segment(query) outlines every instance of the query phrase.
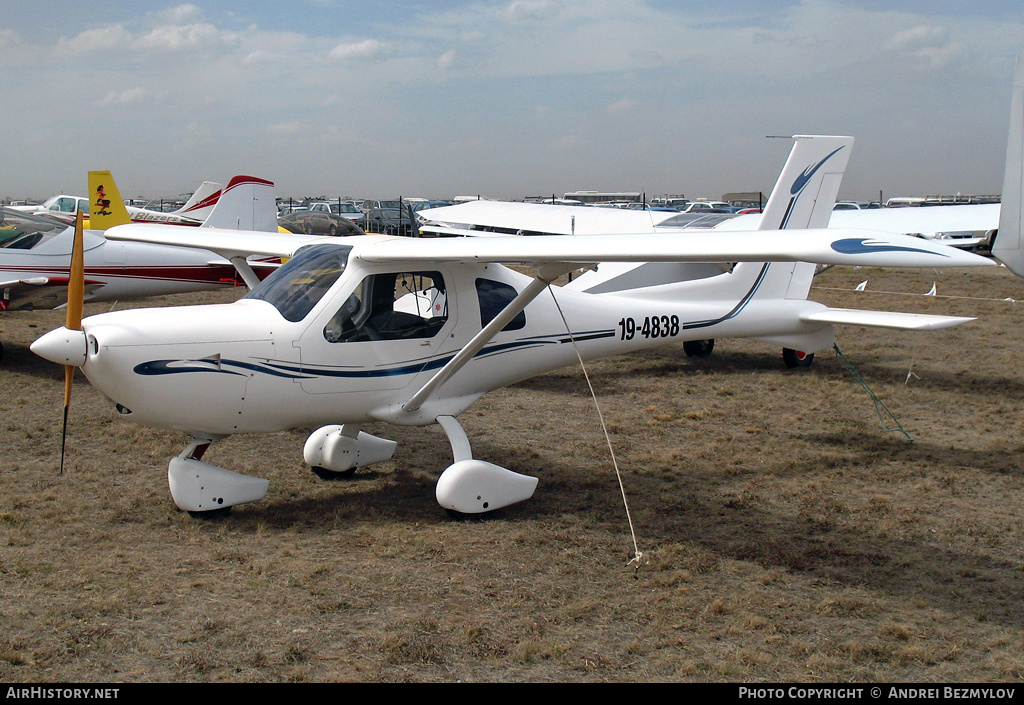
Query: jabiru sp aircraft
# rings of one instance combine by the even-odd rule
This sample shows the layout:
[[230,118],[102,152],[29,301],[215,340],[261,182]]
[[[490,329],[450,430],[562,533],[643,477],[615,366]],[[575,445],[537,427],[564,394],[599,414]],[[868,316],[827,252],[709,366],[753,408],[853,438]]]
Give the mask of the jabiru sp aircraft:
[[[106,233],[111,240],[138,240],[211,249],[245,269],[248,254],[291,258],[239,300],[231,304],[128,310],[81,318],[69,309],[68,324],[34,341],[32,351],[71,370],[77,366],[123,416],[145,426],[180,430],[192,440],[168,465],[168,482],[177,507],[202,516],[265,497],[269,481],[215,466],[201,459],[210,444],[231,434],[273,432],[304,426],[319,427],[305,442],[303,458],[321,477],[335,477],[392,457],[396,442],[368,434],[361,427],[375,421],[407,426],[441,425],[451,444],[454,462],[440,473],[435,495],[442,508],[462,514],[486,513],[529,498],[539,481],[474,456],[471,444],[457,417],[488,391],[583,360],[711,337],[744,337],[811,353],[832,346],[836,323],[908,329],[937,329],[972,320],[958,317],[833,309],[807,299],[816,264],[927,267],[992,265],[989,259],[918,238],[825,228],[853,142],[849,137],[798,136],[757,229],[749,232],[480,238],[324,237],[138,225],[117,226]],[[606,262],[650,262],[713,265],[716,275],[652,287],[641,295],[581,292],[551,285],[562,274]]]

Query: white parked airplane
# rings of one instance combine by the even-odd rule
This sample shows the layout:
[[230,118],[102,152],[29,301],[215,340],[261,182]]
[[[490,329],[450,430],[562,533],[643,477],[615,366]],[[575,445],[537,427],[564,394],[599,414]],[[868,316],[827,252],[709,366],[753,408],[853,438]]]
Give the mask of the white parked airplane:
[[[269,481],[229,471],[200,460],[209,444],[230,434],[319,426],[305,444],[304,459],[322,476],[333,477],[391,457],[396,443],[367,434],[360,427],[375,420],[404,425],[441,425],[450,440],[455,462],[442,472],[436,487],[437,502],[450,511],[475,515],[530,498],[538,480],[473,457],[470,443],[456,417],[488,391],[576,362],[672,343],[718,336],[752,338],[811,352],[833,345],[833,325],[842,323],[910,329],[934,329],[960,324],[968,318],[833,309],[806,299],[816,263],[875,266],[967,266],[992,264],[991,260],[925,240],[806,226],[823,222],[831,211],[853,139],[834,137],[798,137],[757,231],[679,235],[651,234],[427,239],[375,236],[337,238],[236,232],[129,225],[108,230],[108,238],[208,247],[245,268],[244,255],[256,253],[292,258],[242,299],[232,304],[118,311],[75,321],[38,339],[31,348],[43,358],[78,368],[126,417],[147,426],[184,431],[194,440],[168,465],[171,495],[179,508],[196,513],[215,512],[264,497]],[[606,261],[677,263],[715,268],[715,275],[651,288],[642,295],[589,293],[550,285],[568,271]],[[533,276],[510,269],[507,264],[524,265]]]
[[[85,297],[87,301],[111,301],[238,286],[242,283],[237,270],[230,262],[209,251],[141,242],[108,241],[100,231],[86,230],[84,234]],[[66,302],[74,229],[49,219],[6,208],[0,208],[0,311],[54,308]],[[239,227],[249,230],[277,231],[273,183],[252,177],[237,176],[230,181],[207,221],[222,228]],[[106,193],[117,193],[108,172],[90,172],[90,189],[93,193],[93,223],[103,231],[115,223],[129,223],[121,198],[107,198],[96,193],[98,185]],[[97,199],[110,201],[97,209]]]
[[[125,209],[131,222],[149,222],[193,226],[200,226],[210,214],[217,203],[222,191],[222,184],[208,181],[202,183],[181,208],[171,212],[165,212],[125,205]],[[74,221],[76,212],[80,210],[86,215],[85,229],[102,229],[90,222],[91,210],[97,206],[97,195],[90,184],[91,198],[61,194],[47,199],[42,205],[32,206],[11,206],[12,209],[36,215],[48,215],[71,225]],[[116,192],[112,177],[107,177],[106,191]],[[123,200],[117,195],[117,201]]]

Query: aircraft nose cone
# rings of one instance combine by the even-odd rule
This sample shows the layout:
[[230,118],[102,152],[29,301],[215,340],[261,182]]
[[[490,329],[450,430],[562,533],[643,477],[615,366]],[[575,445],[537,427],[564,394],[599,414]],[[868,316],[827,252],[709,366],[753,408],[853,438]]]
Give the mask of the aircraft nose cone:
[[87,355],[87,341],[85,332],[80,330],[72,330],[62,326],[44,335],[31,344],[30,348],[34,353],[47,360],[62,365],[69,365],[80,367],[85,363]]

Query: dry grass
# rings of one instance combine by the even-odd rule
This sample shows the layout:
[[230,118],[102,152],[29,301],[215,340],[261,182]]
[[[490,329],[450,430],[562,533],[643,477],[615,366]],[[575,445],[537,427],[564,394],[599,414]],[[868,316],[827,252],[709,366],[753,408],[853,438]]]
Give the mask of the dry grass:
[[[122,422],[84,381],[75,388],[67,469],[57,475],[62,370],[33,357],[27,343],[61,322],[59,312],[0,316],[0,336],[7,348],[2,405],[5,458],[0,477],[0,680],[7,681],[939,681],[1014,680],[1024,676],[1022,394],[1020,305],[1002,298],[1024,299],[1024,282],[995,270],[920,273],[835,269],[820,275],[813,297],[830,305],[977,315],[980,321],[947,331],[916,334],[841,328],[839,345],[913,438],[884,429],[867,394],[828,351],[808,371],[785,370],[778,351],[751,342],[719,340],[712,358],[688,360],[678,346],[592,364],[590,371],[613,436],[643,560],[638,567],[614,472],[579,370],[558,372],[488,396],[462,417],[477,455],[541,477],[536,498],[485,521],[451,522],[433,500],[433,483],[451,455],[440,429],[371,428],[400,442],[394,459],[337,484],[318,481],[300,462],[307,431],[230,438],[210,449],[209,460],[271,479],[269,496],[217,522],[196,521],[175,509],[166,489],[166,461],[185,446],[185,438]],[[937,281],[938,298],[877,293],[925,293]],[[868,293],[851,291],[868,278]]]

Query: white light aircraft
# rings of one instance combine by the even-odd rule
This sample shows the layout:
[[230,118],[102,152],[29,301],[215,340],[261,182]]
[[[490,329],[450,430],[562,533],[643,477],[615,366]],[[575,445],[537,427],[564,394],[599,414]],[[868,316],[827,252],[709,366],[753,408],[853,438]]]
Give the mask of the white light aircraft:
[[[202,183],[181,208],[171,212],[165,212],[125,205],[125,210],[131,222],[150,222],[191,226],[200,226],[212,212],[218,201],[222,191],[222,184],[208,181]],[[80,210],[85,214],[87,220],[84,224],[85,229],[102,229],[88,222],[92,209],[97,207],[97,195],[90,184],[91,197],[71,196],[63,194],[49,198],[40,206],[12,206],[13,209],[37,215],[46,215],[62,220],[68,224],[74,223],[76,212]],[[105,190],[116,192],[112,176],[107,176]],[[118,195],[117,200],[122,201]]]
[[[228,261],[209,251],[141,242],[109,241],[100,231],[86,230],[83,235],[85,278],[83,292],[86,300],[92,302],[134,299],[169,294],[232,287],[241,285],[237,269]],[[0,207],[0,312],[58,307],[66,302],[69,277],[69,261],[75,236],[74,228],[49,219]],[[273,183],[241,175],[231,180],[207,221],[221,228],[240,227],[247,230],[277,231]],[[89,172],[93,216],[91,223],[101,230],[130,221],[108,172]]]
[[[380,421],[409,426],[441,425],[451,444],[455,461],[440,474],[435,490],[439,505],[452,512],[479,515],[532,497],[538,480],[477,458],[457,417],[486,392],[576,362],[657,346],[717,336],[752,338],[811,352],[833,345],[835,323],[907,329],[935,329],[964,323],[966,318],[830,308],[806,299],[816,264],[927,267],[989,265],[991,260],[925,240],[862,231],[808,228],[830,214],[853,139],[838,137],[798,137],[756,231],[664,234],[429,239],[376,236],[339,238],[230,232],[128,224],[108,231],[108,237],[210,248],[245,268],[245,256],[254,253],[292,258],[243,298],[232,304],[118,311],[79,320],[69,309],[68,324],[39,338],[31,347],[38,355],[72,369],[76,365],[121,414],[145,426],[184,431],[193,440],[168,466],[171,497],[180,509],[203,515],[264,497],[269,481],[223,469],[200,459],[211,443],[229,435],[319,426],[304,445],[304,459],[322,477],[336,477],[391,457],[396,443],[364,432],[363,425]],[[642,296],[588,293],[551,285],[561,274],[596,263],[624,261],[709,266],[717,275],[650,288]],[[508,264],[522,265],[532,276],[509,268]]]

